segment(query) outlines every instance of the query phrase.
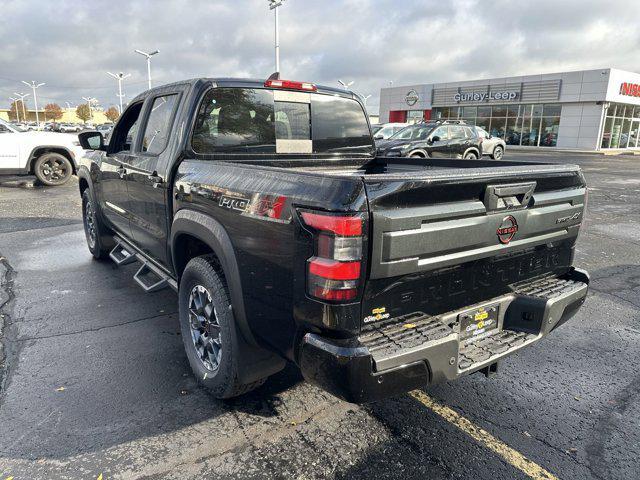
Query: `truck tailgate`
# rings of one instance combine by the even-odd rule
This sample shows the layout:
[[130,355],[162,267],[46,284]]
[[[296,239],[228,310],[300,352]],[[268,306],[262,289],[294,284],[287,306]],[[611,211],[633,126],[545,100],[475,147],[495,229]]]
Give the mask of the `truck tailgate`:
[[510,284],[547,273],[562,273],[570,268],[573,255],[573,248],[583,216],[586,188],[583,176],[577,166],[521,164],[503,167],[448,169],[364,177],[371,213],[369,278],[365,289],[363,318],[365,322],[381,317],[386,318],[422,311],[432,315],[443,313],[443,309],[463,306],[507,292]]

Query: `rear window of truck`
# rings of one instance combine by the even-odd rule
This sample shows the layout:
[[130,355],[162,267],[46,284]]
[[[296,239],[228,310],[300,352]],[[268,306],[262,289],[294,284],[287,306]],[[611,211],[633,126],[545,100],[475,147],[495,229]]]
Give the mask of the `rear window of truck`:
[[245,88],[214,88],[206,93],[199,107],[192,137],[192,147],[195,152],[203,154],[224,153],[338,153],[345,150],[351,153],[372,153],[373,145],[365,113],[359,103],[351,99],[327,95]]

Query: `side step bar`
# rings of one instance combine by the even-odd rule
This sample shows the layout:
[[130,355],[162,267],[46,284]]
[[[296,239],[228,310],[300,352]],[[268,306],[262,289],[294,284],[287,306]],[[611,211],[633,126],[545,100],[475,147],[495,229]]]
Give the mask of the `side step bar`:
[[137,261],[141,263],[140,267],[136,272],[133,277],[137,284],[147,293],[154,292],[169,287],[176,291],[178,290],[177,282],[167,273],[130,244],[120,237],[115,237],[116,244],[109,255],[113,262],[118,266],[126,265]]

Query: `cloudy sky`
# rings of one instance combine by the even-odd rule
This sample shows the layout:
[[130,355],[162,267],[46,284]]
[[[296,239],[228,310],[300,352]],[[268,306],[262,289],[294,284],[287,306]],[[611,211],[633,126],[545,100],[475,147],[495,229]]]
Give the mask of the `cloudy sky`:
[[[395,85],[608,67],[640,72],[640,2],[631,0],[286,0],[280,11],[282,77],[337,86],[337,78],[354,82],[353,89],[364,95],[372,94],[368,108],[377,112],[380,87]],[[52,102],[78,104],[83,96],[94,96],[106,107],[117,103],[117,84],[105,71],[131,73],[124,84],[128,99],[146,88],[146,62],[132,50],[161,50],[152,63],[154,84],[201,76],[236,76],[265,78],[274,71],[273,46],[273,15],[266,0],[0,0],[0,106],[7,107],[14,92],[27,90],[20,80],[47,82],[38,92],[42,103]]]

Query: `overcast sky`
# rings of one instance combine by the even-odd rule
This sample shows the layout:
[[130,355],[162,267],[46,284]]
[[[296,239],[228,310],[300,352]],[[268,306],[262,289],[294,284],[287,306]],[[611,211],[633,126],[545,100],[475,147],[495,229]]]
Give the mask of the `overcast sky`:
[[[286,0],[280,11],[281,61],[282,78],[311,81],[336,86],[338,78],[354,82],[353,89],[364,95],[373,94],[368,104],[371,111],[377,112],[379,91],[393,81],[395,85],[608,67],[640,72],[640,2],[635,0],[458,0]],[[154,84],[201,76],[236,76],[265,78],[274,71],[273,46],[273,12],[268,9],[267,0],[122,0],[0,0],[0,105],[7,106],[15,91],[29,91],[19,80],[47,82],[38,92],[42,104],[52,102],[78,104],[83,96],[95,96],[105,108],[116,103],[117,83],[105,71],[131,73],[123,86],[129,100],[146,87],[146,62],[132,50],[161,50],[152,62]]]

